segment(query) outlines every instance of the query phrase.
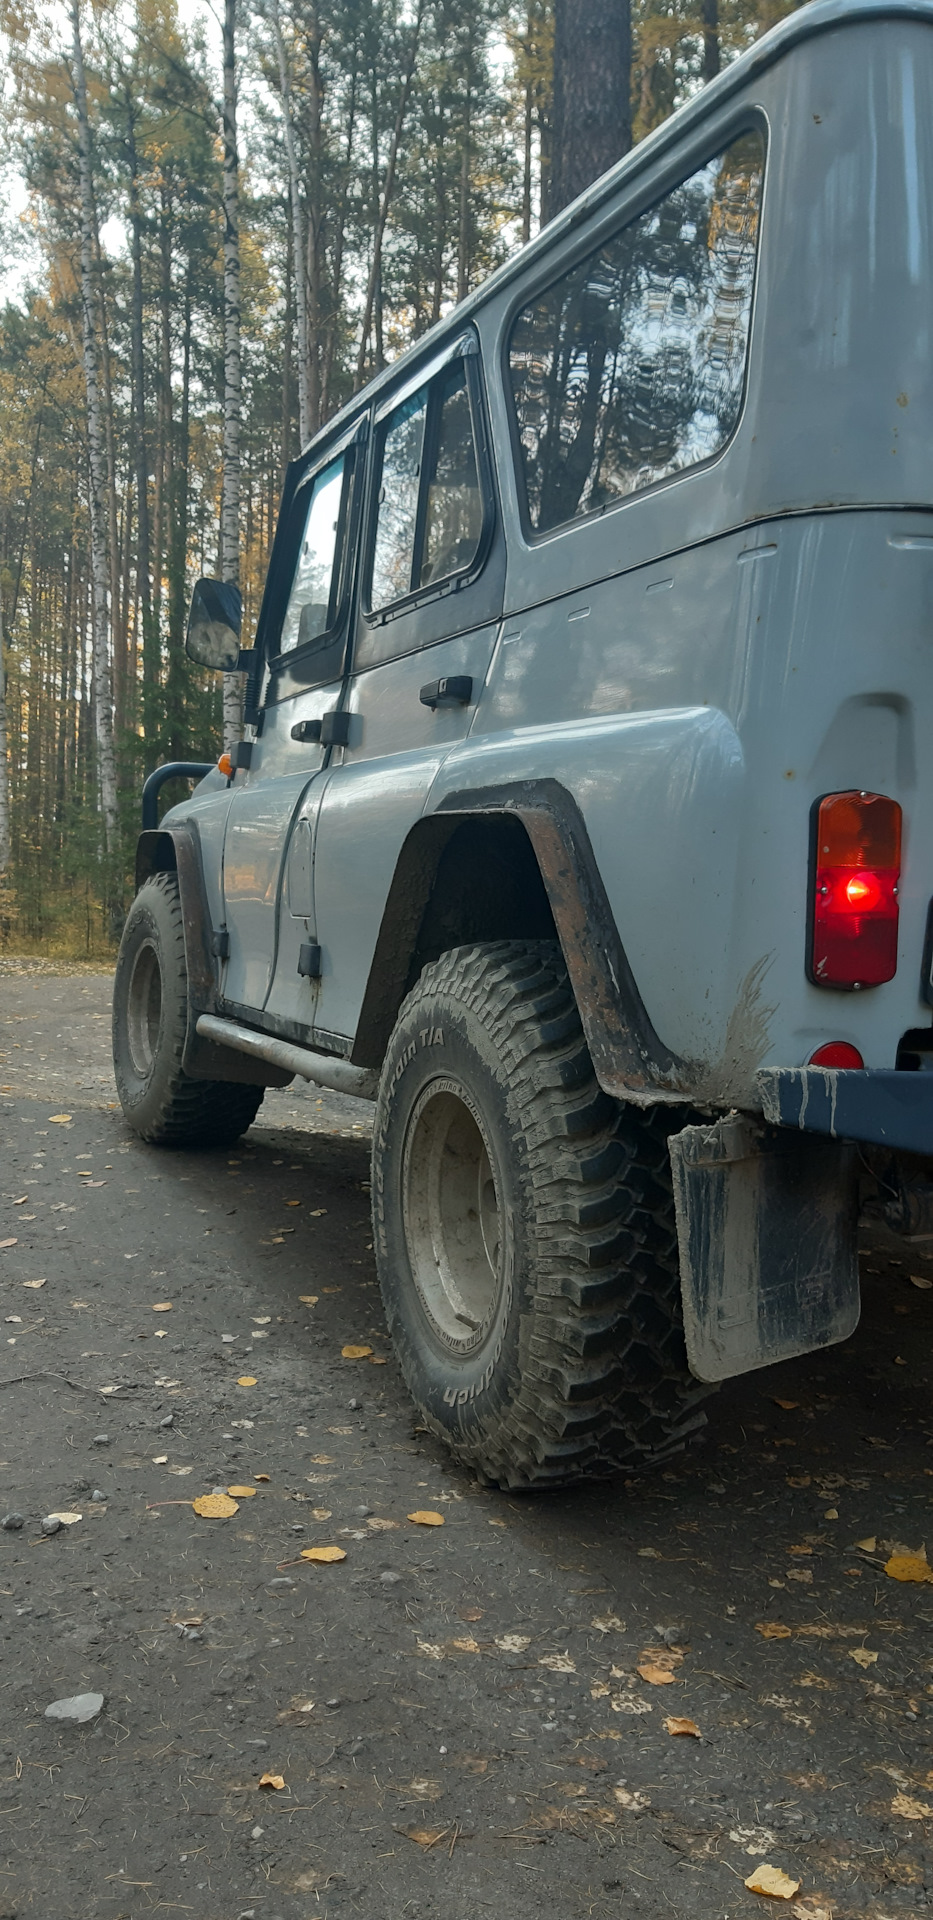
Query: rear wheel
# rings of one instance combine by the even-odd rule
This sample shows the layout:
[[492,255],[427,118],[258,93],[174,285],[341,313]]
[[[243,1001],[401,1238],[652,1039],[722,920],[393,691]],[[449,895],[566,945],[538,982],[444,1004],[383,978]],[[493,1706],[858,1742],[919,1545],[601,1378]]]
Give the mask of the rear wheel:
[[144,883],[134,901],[126,921],[115,973],[113,1009],[113,1054],[115,1078],[125,1118],[142,1138],[158,1145],[220,1147],[232,1144],[251,1124],[263,1098],[263,1088],[239,1083],[191,1079],[181,1066],[187,1025],[187,977],[182,913],[176,875],[159,872]]
[[676,1236],[667,1139],[687,1118],[671,1109],[638,1110],[612,1101],[597,1085],[561,952],[551,943],[507,942],[450,951],[426,969],[402,1008],[384,1066],[373,1137],[374,1244],[389,1325],[410,1390],[430,1427],[487,1479],[512,1488],[554,1484],[671,1450],[704,1421],[697,1404],[705,1392],[688,1372],[682,1324]]

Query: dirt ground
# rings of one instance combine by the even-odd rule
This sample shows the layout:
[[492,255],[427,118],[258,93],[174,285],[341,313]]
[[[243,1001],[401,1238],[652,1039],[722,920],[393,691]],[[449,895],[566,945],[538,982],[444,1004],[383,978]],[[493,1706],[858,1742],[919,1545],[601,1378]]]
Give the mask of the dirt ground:
[[[476,1920],[731,1917],[792,1912],[796,1920],[886,1919],[933,1906],[933,1591],[884,1572],[892,1551],[921,1549],[931,1535],[933,1254],[875,1231],[865,1244],[862,1326],[846,1346],[733,1383],[711,1399],[705,1441],[661,1470],[540,1499],[482,1491],[420,1430],[384,1337],[369,1240],[368,1107],[312,1092],[271,1093],[236,1153],[186,1155],[144,1148],[122,1123],[109,1070],[109,979],[0,965],[0,1514],[22,1514],[23,1527],[0,1530],[0,1920],[141,1920],[155,1911],[213,1920]],[[50,1702],[90,1690],[105,1696],[99,1717],[79,1727],[46,1719]],[[763,1861],[801,1885],[789,1901],[768,1901],[743,1885]],[[191,1500],[232,1486],[250,1488],[229,1518],[199,1517]],[[318,1565],[299,1556],[318,1545],[346,1556]],[[81,1515],[46,1537],[43,1516]]]

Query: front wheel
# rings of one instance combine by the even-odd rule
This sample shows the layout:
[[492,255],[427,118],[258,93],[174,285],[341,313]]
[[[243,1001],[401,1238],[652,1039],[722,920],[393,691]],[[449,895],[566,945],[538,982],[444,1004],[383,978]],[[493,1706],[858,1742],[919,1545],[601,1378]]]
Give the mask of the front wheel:
[[187,976],[182,912],[176,875],[158,872],[143,884],[132,905],[124,929],[115,973],[113,1008],[113,1056],[115,1079],[124,1115],[135,1131],[147,1142],[172,1146],[223,1147],[232,1144],[251,1124],[263,1098],[263,1088],[239,1083],[190,1079],[182,1063],[187,1023]]
[[696,1406],[704,1391],[689,1374],[684,1341],[667,1136],[684,1122],[670,1110],[639,1111],[611,1100],[597,1084],[562,955],[551,942],[505,942],[454,950],[427,967],[403,1006],[384,1063],[374,1131],[373,1166],[374,1245],[388,1323],[409,1388],[429,1427],[488,1480],[513,1488],[555,1484],[667,1451],[703,1422]]

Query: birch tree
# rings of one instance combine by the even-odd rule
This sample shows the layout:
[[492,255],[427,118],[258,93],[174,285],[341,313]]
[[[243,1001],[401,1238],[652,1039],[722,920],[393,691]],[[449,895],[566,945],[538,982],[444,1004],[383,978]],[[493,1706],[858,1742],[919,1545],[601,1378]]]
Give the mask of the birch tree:
[[[236,0],[224,0],[223,47],[223,204],[224,228],[223,301],[224,327],[224,388],[221,525],[221,579],[240,586],[240,453],[242,410],[240,323],[239,176],[237,133]],[[225,674],[223,684],[223,740],[228,751],[242,735],[243,685],[239,674]]]
[[107,449],[101,386],[101,336],[96,270],[99,248],[93,178],[86,77],[78,0],[72,0],[72,84],[78,130],[78,163],[80,191],[80,291],[83,369],[86,389],[90,535],[92,578],[92,617],[94,724],[105,853],[109,867],[117,850],[119,833],[116,766],[114,744],[109,594],[110,580],[110,517]]
[[278,0],[266,0],[265,13],[272,31],[278,67],[288,171],[294,265],[297,344],[297,367],[300,443],[304,448],[313,433],[310,388],[310,351],[307,274],[304,225],[291,84]]

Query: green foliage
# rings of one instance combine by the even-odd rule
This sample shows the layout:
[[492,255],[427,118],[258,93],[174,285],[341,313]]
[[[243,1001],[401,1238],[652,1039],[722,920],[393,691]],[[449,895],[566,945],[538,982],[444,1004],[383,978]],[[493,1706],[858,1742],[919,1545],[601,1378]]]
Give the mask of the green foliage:
[[[165,758],[214,758],[221,741],[220,685],[184,656],[185,609],[194,578],[218,571],[223,365],[221,144],[218,97],[219,31],[183,28],[174,0],[136,0],[134,17],[103,4],[84,16],[97,218],[104,234],[98,266],[111,508],[111,632],[124,885],[130,888],[141,779]],[[535,229],[550,156],[553,0],[421,0],[355,0],[280,0],[306,243],[311,420],[325,422],[371,370],[397,355]],[[0,942],[89,952],[111,944],[117,929],[107,918],[92,711],[86,399],[81,367],[76,130],[68,50],[60,17],[0,0],[0,32],[9,58],[0,88],[0,126],[30,195],[18,242],[39,263],[32,282],[0,314],[0,574],[7,684],[13,855],[0,898]],[[240,217],[243,385],[241,563],[246,636],[256,618],[285,467],[298,448],[295,266],[278,58],[266,0],[243,1],[239,29],[241,152]],[[639,0],[634,9],[633,110],[640,138],[699,85],[703,69],[702,0]],[[788,9],[786,0],[718,0],[723,61]],[[9,216],[0,215],[0,249],[13,261]],[[418,18],[417,54],[409,90],[403,83]],[[374,280],[370,323],[362,340],[368,281]]]

